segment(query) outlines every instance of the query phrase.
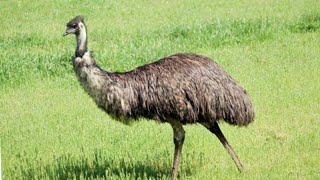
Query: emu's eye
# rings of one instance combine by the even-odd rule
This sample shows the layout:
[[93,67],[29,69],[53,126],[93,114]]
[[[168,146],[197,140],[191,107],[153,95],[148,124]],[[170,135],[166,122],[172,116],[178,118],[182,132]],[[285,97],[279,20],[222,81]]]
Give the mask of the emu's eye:
[[74,28],[78,27],[77,26],[77,24],[72,24],[71,26]]

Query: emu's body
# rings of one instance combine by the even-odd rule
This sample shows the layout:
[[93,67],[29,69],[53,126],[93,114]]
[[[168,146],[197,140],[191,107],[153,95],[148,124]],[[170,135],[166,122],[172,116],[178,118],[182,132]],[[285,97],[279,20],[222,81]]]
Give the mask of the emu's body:
[[216,120],[223,119],[231,124],[238,125],[246,125],[252,120],[252,106],[248,106],[250,100],[245,90],[241,87],[215,63],[205,57],[192,54],[177,54],[161,59],[160,61],[139,67],[131,71],[123,73],[109,73],[100,69],[96,64],[90,54],[85,54],[81,61],[74,62],[76,72],[82,85],[85,89],[95,101],[99,107],[118,119],[126,120],[132,118],[145,117],[165,122],[170,119],[179,121],[183,124],[209,122],[213,124]]
[[[200,123],[216,135],[230,154],[240,171],[244,168],[239,159],[220,130],[217,122],[222,119],[232,125],[245,126],[252,122],[254,117],[254,113],[250,98],[244,89],[213,61],[206,57],[193,54],[177,54],[166,57],[156,62],[139,67],[131,71],[122,73],[112,73],[102,70],[96,63],[93,57],[87,49],[87,39],[85,26],[82,17],[78,16],[67,24],[68,28],[65,34],[74,33],[77,39],[77,47],[73,61],[74,69],[82,86],[86,91],[94,100],[98,106],[116,119],[126,122],[132,119],[136,119],[140,117],[144,117],[162,122],[167,122],[172,125],[174,132],[175,153],[174,158],[172,179],[176,179],[180,155],[184,139],[184,131],[182,125],[185,124]],[[71,28],[78,26],[74,30]]]

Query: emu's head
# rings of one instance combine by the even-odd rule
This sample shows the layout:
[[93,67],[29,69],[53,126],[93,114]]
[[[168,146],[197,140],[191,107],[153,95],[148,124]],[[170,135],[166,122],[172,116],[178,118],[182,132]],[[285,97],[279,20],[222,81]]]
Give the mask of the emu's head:
[[66,26],[67,26],[67,28],[63,35],[64,36],[71,34],[79,35],[80,31],[85,28],[84,19],[82,16],[76,16],[76,17],[69,21]]

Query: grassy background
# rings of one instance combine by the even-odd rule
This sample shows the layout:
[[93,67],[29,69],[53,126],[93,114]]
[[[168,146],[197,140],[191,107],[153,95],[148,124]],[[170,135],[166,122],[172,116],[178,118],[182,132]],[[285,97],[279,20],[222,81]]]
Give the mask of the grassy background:
[[137,179],[167,179],[170,175],[173,152],[172,130],[169,125],[146,120],[126,126],[115,121],[99,110],[79,86],[72,70],[71,59],[75,45],[74,39],[70,37],[62,38],[66,22],[77,14],[85,15],[88,28],[90,49],[95,51],[95,57],[101,66],[111,71],[126,71],[176,52],[192,52],[206,55],[214,59],[247,89],[252,97],[256,112],[256,121],[247,128],[232,127],[223,123],[221,128],[248,169],[245,173],[238,173],[231,159],[217,139],[202,127],[196,125],[186,126],[186,138],[180,170],[180,179],[268,179],[318,179],[320,175],[320,142],[319,119],[320,101],[320,10],[320,2],[316,0],[278,1],[197,1],[186,0],[182,1],[71,1],[37,2],[27,1],[0,1],[1,32],[0,37],[0,130],[3,179],[57,179],[80,178]]

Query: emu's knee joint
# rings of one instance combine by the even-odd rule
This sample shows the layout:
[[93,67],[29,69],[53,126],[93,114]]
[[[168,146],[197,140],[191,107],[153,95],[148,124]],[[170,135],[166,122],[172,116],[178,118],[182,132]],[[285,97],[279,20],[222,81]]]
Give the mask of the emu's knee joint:
[[185,137],[185,131],[183,129],[179,129],[176,131],[174,131],[174,144],[177,145],[183,144]]
[[173,129],[174,139],[173,137],[174,143],[175,145],[179,145],[183,144],[185,136],[185,132],[182,125],[179,121],[169,121],[169,122],[171,125]]

